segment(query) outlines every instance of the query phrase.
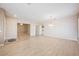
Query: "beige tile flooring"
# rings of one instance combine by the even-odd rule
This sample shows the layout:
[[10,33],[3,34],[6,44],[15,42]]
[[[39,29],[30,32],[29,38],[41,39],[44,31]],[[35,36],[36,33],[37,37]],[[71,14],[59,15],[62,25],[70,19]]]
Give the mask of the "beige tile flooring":
[[79,56],[79,44],[75,41],[68,40],[62,39],[53,38],[49,37],[40,36],[36,37],[29,37],[23,40],[18,40],[15,42],[13,42],[4,46],[3,48],[0,48],[0,55],[3,56]]

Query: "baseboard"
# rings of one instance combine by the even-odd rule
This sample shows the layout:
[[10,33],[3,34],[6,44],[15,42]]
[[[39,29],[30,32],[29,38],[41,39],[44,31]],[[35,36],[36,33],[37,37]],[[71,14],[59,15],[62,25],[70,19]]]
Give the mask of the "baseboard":
[[48,37],[59,39],[69,40],[74,41],[78,41],[77,38],[67,38],[59,37],[49,36],[45,36]]

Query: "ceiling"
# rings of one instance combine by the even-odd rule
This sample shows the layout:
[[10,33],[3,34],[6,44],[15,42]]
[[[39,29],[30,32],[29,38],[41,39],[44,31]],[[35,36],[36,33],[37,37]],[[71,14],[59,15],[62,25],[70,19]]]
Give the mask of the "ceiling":
[[32,22],[36,22],[34,23],[38,22],[41,22],[49,19],[50,15],[51,16],[54,18],[59,18],[68,16],[77,14],[79,9],[78,10],[79,4],[75,3],[2,3],[1,2],[0,7],[5,9],[9,14],[8,15],[16,16],[16,17],[20,19],[18,20],[24,20]]

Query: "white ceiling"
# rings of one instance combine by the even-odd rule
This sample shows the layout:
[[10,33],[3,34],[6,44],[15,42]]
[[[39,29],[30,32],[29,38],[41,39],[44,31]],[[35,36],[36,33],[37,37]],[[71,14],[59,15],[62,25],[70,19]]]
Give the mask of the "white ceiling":
[[0,4],[0,7],[3,8],[10,13],[10,14],[15,15],[19,18],[20,18],[21,21],[21,19],[24,20],[34,22],[40,22],[46,20],[51,16],[54,18],[58,18],[72,15],[77,14],[79,9],[78,10],[79,4],[73,3],[62,3],[64,4],[60,3],[33,3],[29,4],[25,3],[5,3],[7,4],[3,3],[5,4]]

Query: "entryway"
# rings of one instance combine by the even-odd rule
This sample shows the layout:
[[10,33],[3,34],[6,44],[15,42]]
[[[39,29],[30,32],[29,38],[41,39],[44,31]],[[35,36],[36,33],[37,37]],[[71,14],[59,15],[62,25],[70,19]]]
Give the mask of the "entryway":
[[29,38],[30,34],[30,24],[26,24],[18,23],[17,26],[17,36],[18,40],[27,40],[25,39]]

